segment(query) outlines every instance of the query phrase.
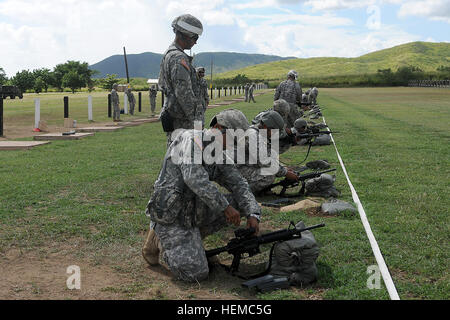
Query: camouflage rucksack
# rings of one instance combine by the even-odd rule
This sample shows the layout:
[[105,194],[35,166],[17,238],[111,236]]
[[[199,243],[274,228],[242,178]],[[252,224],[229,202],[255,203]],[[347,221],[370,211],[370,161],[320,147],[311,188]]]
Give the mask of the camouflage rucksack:
[[[298,238],[281,242],[274,245],[271,260],[272,258],[269,274],[275,276],[288,277],[290,285],[300,286],[312,283],[317,279],[318,271],[315,263],[319,253],[319,247],[311,231],[303,231],[300,238]],[[305,228],[305,224],[301,221],[296,224],[296,228]]]
[[334,183],[337,177],[324,173],[319,177],[307,180],[305,183],[305,196],[313,196],[329,198],[330,197],[338,197],[341,193],[335,188]]

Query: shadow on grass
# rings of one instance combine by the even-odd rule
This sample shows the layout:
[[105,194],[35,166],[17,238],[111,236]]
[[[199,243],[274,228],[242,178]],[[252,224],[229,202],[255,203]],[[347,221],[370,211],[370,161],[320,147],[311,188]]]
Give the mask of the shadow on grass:
[[317,262],[318,274],[318,281],[314,284],[322,288],[333,288],[337,287],[337,283],[336,283],[334,275],[333,270],[329,265],[322,262]]

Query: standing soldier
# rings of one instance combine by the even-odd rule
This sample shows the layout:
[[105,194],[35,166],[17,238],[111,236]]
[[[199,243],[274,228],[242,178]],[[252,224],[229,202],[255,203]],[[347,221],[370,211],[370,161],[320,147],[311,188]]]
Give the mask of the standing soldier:
[[248,102],[249,84],[247,82],[244,87],[245,97],[245,102]]
[[150,103],[152,115],[153,117],[155,114],[156,104],[157,90],[155,85],[153,84],[149,89],[149,93]]
[[252,100],[255,104],[257,102],[254,99],[253,92],[255,88],[255,83],[253,83],[249,86],[248,93],[248,102],[250,103]]
[[289,103],[290,107],[290,114],[288,120],[288,126],[293,127],[295,120],[299,118],[301,114],[298,109],[298,106],[301,105],[302,94],[302,90],[297,80],[298,74],[295,70],[290,70],[287,75],[287,80],[280,83],[276,90],[274,97],[274,101],[279,99],[283,99]]
[[133,93],[132,92],[131,88],[128,88],[126,93],[127,95],[128,101],[130,106],[130,110],[129,110],[131,115],[134,115],[134,110],[136,102],[136,100]]
[[113,121],[121,121],[120,118],[120,105],[119,96],[117,92],[118,86],[118,84],[113,84],[111,94],[111,100],[113,108]]
[[190,49],[196,44],[199,37],[203,31],[202,23],[196,18],[189,14],[184,14],[174,19],[172,23],[173,30],[176,36],[174,41],[165,52],[161,62],[159,78],[158,84],[167,98],[162,109],[160,116],[164,131],[168,134],[168,145],[173,140],[172,133],[175,130],[181,128],[189,129],[194,128],[194,121],[198,121],[203,122],[202,113],[203,106],[199,96],[199,87],[195,68],[192,65],[192,58],[185,53],[184,50]]
[[203,105],[203,112],[202,116],[203,120],[202,124],[204,125],[204,114],[209,103],[208,85],[205,79],[204,80],[205,72],[205,68],[203,67],[199,67],[196,69],[197,73],[199,82],[200,94],[200,99]]

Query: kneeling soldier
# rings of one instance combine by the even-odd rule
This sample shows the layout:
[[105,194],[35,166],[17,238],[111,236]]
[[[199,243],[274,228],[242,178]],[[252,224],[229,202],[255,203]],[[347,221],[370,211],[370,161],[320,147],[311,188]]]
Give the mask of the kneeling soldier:
[[[218,113],[212,120],[210,126],[218,131],[209,129],[200,131],[188,130],[181,130],[168,149],[158,178],[154,185],[154,192],[147,206],[147,213],[151,218],[151,228],[149,232],[142,251],[144,259],[151,265],[159,264],[159,255],[162,250],[162,257],[172,273],[179,279],[186,281],[200,281],[206,279],[209,273],[208,263],[203,246],[202,239],[231,223],[238,226],[243,215],[247,220],[247,227],[253,227],[258,231],[261,210],[245,179],[241,176],[234,164],[206,164],[204,159],[195,159],[194,152],[196,148],[202,151],[212,142],[205,142],[198,138],[198,134],[211,135],[214,131],[223,137],[223,145],[218,147],[224,150],[226,145],[226,129],[238,129],[247,130],[248,122],[243,113],[237,110],[229,109]],[[212,181],[216,182],[232,193],[223,195]],[[220,157],[226,153],[221,151]],[[177,157],[183,161],[175,161]]]

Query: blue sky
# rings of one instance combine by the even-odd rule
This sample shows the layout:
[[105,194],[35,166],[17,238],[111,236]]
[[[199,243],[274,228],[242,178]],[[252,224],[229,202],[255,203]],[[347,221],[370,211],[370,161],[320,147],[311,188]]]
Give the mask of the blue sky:
[[450,0],[227,0],[187,0],[183,1],[165,0],[95,0],[0,0],[0,65],[9,77],[22,69],[51,68],[68,60],[80,60],[92,64],[114,54],[122,54],[122,49],[125,45],[128,53],[157,52],[162,54],[174,38],[170,25],[175,16],[185,13],[191,13],[202,21],[205,30],[192,52],[223,51],[269,54],[284,56],[309,57],[331,56],[344,57],[354,57],[374,51],[413,41],[450,42]]

